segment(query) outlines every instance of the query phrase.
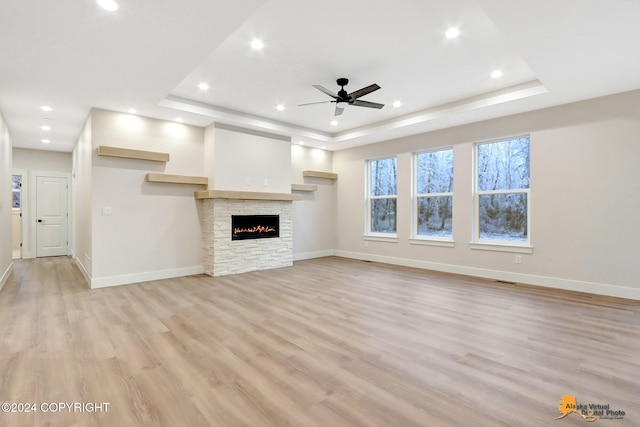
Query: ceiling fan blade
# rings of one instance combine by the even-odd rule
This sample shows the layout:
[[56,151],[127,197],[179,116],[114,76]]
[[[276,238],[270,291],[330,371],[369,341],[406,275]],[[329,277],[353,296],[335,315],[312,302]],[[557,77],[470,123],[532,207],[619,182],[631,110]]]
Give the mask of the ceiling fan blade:
[[352,100],[356,100],[358,98],[377,90],[380,89],[380,86],[376,84],[372,84],[372,85],[362,88],[353,92],[349,94]]
[[351,101],[350,105],[373,108],[380,109],[384,107],[384,104],[377,103],[359,100],[357,100],[352,102]]
[[320,85],[313,85],[313,87],[319,90],[335,99],[338,99],[338,95],[335,93],[327,89]]
[[340,104],[336,103],[335,113],[334,116],[338,116],[342,115],[343,111],[344,111],[344,107],[341,107]]
[[319,102],[315,102],[300,104],[297,105],[299,106],[304,106],[317,104],[330,103],[335,101],[321,101]]

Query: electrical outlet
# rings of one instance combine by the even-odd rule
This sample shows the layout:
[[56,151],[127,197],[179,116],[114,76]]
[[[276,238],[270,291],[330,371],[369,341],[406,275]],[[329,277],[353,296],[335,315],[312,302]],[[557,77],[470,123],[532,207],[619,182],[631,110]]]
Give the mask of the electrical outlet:
[[515,263],[517,264],[521,264],[522,262],[522,256],[520,255],[515,255]]
[[368,246],[368,241],[364,241],[364,247],[367,248],[368,248],[369,244]]

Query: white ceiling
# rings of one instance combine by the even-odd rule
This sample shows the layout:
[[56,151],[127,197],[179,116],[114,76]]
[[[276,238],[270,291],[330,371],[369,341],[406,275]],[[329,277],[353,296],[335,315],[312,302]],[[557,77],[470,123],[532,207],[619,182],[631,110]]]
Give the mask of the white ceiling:
[[[205,127],[213,121],[263,130],[293,137],[293,141],[335,150],[422,132],[640,88],[640,57],[636,46],[640,36],[640,0],[395,0],[246,0],[230,2],[223,0],[119,0],[120,10],[107,13],[93,0],[0,0],[0,109],[10,128],[14,147],[71,151],[91,107],[125,112],[135,107],[140,115],[168,120],[182,117],[186,123]],[[380,110],[348,106],[332,127],[334,103],[301,107],[297,104],[331,99],[311,86],[317,83],[337,93],[336,78],[349,77],[348,92],[377,82],[382,88],[361,99],[387,104]],[[444,32],[454,25],[462,32],[456,40],[445,39]],[[259,52],[248,45],[256,37],[266,45]],[[488,75],[499,68],[505,76],[494,80]],[[38,108],[45,103],[55,110],[46,114]],[[197,89],[201,81],[210,84],[208,92]],[[51,125],[51,132],[39,129],[43,124]],[[395,100],[402,101],[402,107],[392,107]],[[284,112],[274,109],[279,104],[286,106]],[[51,144],[40,143],[43,138],[51,139]]]

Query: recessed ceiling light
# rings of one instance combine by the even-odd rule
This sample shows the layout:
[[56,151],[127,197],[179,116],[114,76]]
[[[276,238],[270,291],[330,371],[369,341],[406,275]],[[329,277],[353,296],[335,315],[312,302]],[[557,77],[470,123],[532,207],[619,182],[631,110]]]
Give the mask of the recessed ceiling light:
[[127,111],[131,114],[133,114],[137,113],[137,110],[135,108],[131,108]]
[[490,76],[495,79],[499,78],[503,76],[503,72],[500,70],[496,70],[492,72]]
[[198,86],[198,87],[200,90],[204,90],[205,91],[209,89],[209,85],[206,83],[200,83]]
[[299,141],[298,145],[299,144],[300,145],[304,145],[305,144],[304,141]]
[[182,117],[178,117],[177,116],[176,121],[181,123],[183,122],[183,118]]
[[41,129],[44,131],[50,131],[51,129],[51,127],[47,125],[43,125],[42,127],[41,125]]
[[395,108],[402,106],[402,102],[398,101],[394,101],[393,103],[393,107],[397,107]]
[[449,28],[445,33],[445,37],[449,39],[453,39],[458,37],[460,34],[460,30],[456,27],[451,27],[453,28]]
[[53,109],[49,106],[47,105],[43,105],[39,108],[43,111],[47,112],[51,112],[52,110]]
[[332,122],[331,120],[331,125],[334,126],[338,125],[338,121],[334,120]]
[[326,149],[326,146],[324,145],[319,148],[323,149]]
[[284,111],[285,109],[285,107],[284,106],[280,104],[281,105],[277,105],[276,108],[279,111]]
[[41,142],[45,144],[49,144],[51,141],[48,139],[42,139]]
[[97,3],[104,9],[110,11],[114,11],[118,10],[119,7],[117,3],[113,0],[97,0]]
[[259,50],[263,48],[264,47],[264,43],[260,40],[258,39],[254,39],[251,43],[251,47],[254,49]]

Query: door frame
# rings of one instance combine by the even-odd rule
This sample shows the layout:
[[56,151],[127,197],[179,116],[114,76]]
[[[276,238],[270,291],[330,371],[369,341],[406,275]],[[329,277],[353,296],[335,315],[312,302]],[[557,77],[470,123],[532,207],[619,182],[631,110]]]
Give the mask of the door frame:
[[25,240],[23,237],[23,258],[36,258],[37,250],[36,229],[37,231],[36,217],[37,199],[36,195],[37,189],[35,184],[38,177],[54,177],[67,179],[67,210],[68,214],[67,223],[67,237],[68,243],[66,256],[73,255],[72,241],[72,226],[73,222],[72,217],[72,190],[71,173],[39,171],[30,171],[29,176],[29,181],[34,184],[30,187],[29,196],[29,207],[27,219],[23,213],[23,221],[28,223],[29,232],[28,239],[29,237],[28,253],[25,249]]

